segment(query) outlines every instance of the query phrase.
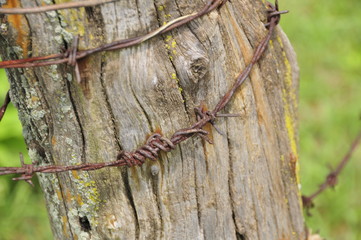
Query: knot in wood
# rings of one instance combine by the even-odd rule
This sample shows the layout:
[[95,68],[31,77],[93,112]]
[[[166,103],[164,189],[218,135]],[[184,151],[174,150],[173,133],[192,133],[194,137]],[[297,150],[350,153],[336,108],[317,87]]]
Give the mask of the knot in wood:
[[206,74],[208,73],[209,69],[208,64],[209,66],[209,61],[207,58],[203,57],[199,57],[191,61],[190,65],[191,75],[191,79],[194,83],[198,83],[199,81],[199,80],[203,79]]

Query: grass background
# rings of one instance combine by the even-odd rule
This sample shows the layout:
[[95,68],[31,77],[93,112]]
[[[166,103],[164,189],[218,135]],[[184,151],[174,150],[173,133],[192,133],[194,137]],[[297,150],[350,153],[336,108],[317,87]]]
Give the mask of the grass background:
[[[334,166],[347,151],[353,139],[361,128],[361,86],[360,82],[361,68],[361,1],[357,0],[334,1],[322,0],[317,1],[307,0],[280,0],[281,8],[290,10],[289,14],[282,17],[281,25],[291,41],[297,53],[301,72],[299,113],[300,129],[299,133],[300,141],[300,155],[302,190],[305,195],[314,191],[328,173],[330,166]],[[312,211],[313,217],[306,217],[307,225],[322,236],[330,240],[346,239],[351,240],[361,239],[361,147],[359,147],[353,157],[340,176],[339,182],[334,191],[328,190],[315,200],[316,207]],[[39,240],[52,238],[45,208],[45,204],[39,187],[31,188],[23,182],[11,182],[11,176],[1,176],[0,181],[0,239],[9,240],[35,239]],[[1,124],[0,131],[0,166],[13,166],[19,164],[18,152],[26,152],[25,144],[21,136],[21,127],[14,108],[11,104]],[[0,69],[0,103],[4,99],[8,86],[4,72]]]

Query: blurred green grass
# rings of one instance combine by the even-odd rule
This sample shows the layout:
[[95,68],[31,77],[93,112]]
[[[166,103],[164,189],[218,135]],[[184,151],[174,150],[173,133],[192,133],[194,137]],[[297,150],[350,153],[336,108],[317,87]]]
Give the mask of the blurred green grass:
[[[289,9],[290,13],[282,17],[281,25],[291,41],[296,51],[300,68],[300,93],[299,118],[300,156],[302,191],[306,195],[314,191],[329,172],[329,167],[336,165],[348,150],[354,137],[361,128],[360,116],[361,112],[361,13],[361,0],[333,1],[289,0],[280,2],[282,9]],[[360,187],[361,157],[361,147],[359,146],[349,163],[341,174],[339,182],[334,191],[329,189],[315,200],[316,207],[311,210],[313,217],[306,217],[307,225],[326,239],[335,240],[341,239],[354,240],[361,239],[361,191]]]
[[[29,185],[23,182],[15,182],[11,180],[12,176],[0,176],[0,240],[31,240],[52,239],[52,237],[44,200],[38,183],[34,180],[35,188],[30,187]],[[4,117],[0,124],[0,166],[20,166],[19,156],[19,152],[24,153],[27,162],[30,162],[26,155],[27,151],[22,135],[22,130],[20,122],[17,115],[16,109],[10,104]],[[2,104],[9,86],[4,70],[0,68],[0,106]]]
[[[360,116],[361,112],[361,86],[360,82],[361,70],[361,1],[356,0],[340,1],[333,1],[289,0],[280,2],[281,8],[290,10],[290,13],[282,17],[281,25],[291,41],[297,53],[301,72],[300,89],[299,122],[301,178],[302,184],[302,193],[307,194],[313,192],[329,172],[329,166],[334,166],[341,159],[348,149],[352,140],[361,128]],[[361,190],[358,185],[361,181],[361,147],[359,147],[353,157],[340,176],[339,183],[334,190],[328,190],[315,200],[316,207],[312,211],[313,217],[306,217],[307,225],[315,231],[319,231],[324,238],[331,240],[345,239],[350,240],[361,240]],[[11,176],[0,177],[0,239],[8,240],[19,239],[52,239],[50,229],[43,199],[39,187],[32,189],[23,182],[11,182]],[[8,111],[0,125],[7,127],[0,127],[0,166],[11,166],[18,165],[18,152],[26,152],[25,144],[21,136],[21,127],[17,117],[16,110],[10,105]],[[8,84],[1,69],[0,74],[0,102],[2,102],[8,88]]]

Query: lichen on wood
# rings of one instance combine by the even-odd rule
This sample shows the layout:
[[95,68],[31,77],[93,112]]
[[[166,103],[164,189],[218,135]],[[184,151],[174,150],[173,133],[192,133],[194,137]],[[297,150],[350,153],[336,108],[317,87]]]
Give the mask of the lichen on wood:
[[[45,195],[55,237],[59,239],[79,238],[90,239],[196,239],[200,238],[221,239],[302,239],[304,232],[298,185],[289,163],[297,156],[297,70],[293,50],[279,28],[271,46],[252,72],[249,79],[226,108],[224,112],[241,113],[241,118],[217,119],[216,125],[224,135],[211,131],[213,146],[196,137],[183,143],[170,153],[162,153],[157,163],[148,161],[140,168],[106,169],[94,172],[71,172],[48,176],[38,174]],[[263,24],[267,8],[260,1],[241,0],[229,2],[222,8],[169,33],[133,47],[113,52],[99,53],[79,61],[81,84],[73,80],[71,67],[63,65],[24,70],[24,74],[20,74],[21,70],[9,70],[11,89],[25,129],[27,143],[31,148],[33,159],[43,164],[72,164],[113,161],[120,150],[135,149],[144,143],[148,134],[160,130],[166,137],[177,129],[188,127],[195,117],[192,109],[205,103],[211,110],[233,83],[234,79],[252,57],[254,48],[267,31]],[[32,36],[31,50],[34,54],[58,52],[69,44],[70,34],[79,35],[79,48],[84,49],[104,43],[136,36],[156,28],[172,18],[191,13],[203,5],[202,1],[120,1],[96,7],[25,16]],[[0,47],[4,58],[14,57],[17,44],[10,46],[8,42],[1,40],[10,52]],[[15,39],[16,31],[10,31],[9,39]],[[74,12],[80,11],[80,15],[74,18]],[[44,154],[38,152],[43,148]]]

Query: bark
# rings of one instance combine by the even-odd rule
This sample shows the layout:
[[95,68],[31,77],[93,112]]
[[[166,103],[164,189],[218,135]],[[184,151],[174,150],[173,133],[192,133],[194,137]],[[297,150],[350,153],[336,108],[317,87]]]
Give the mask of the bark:
[[[297,169],[297,111],[298,71],[294,52],[282,30],[278,27],[263,58],[252,71],[251,76],[237,93],[224,112],[240,113],[241,117],[216,120],[216,125],[225,135],[220,135],[210,127],[206,127],[215,144],[211,145],[196,137],[180,144],[174,151],[162,154],[158,161],[148,161],[141,167],[105,169],[91,172],[79,171],[55,174],[37,174],[43,190],[55,239],[305,239]],[[150,133],[158,131],[169,138],[175,130],[190,126],[195,120],[194,107],[205,103],[210,110],[233,83],[234,79],[250,60],[254,49],[265,34],[266,8],[263,1],[233,0],[222,8],[169,33],[154,38],[138,46],[116,51],[95,54],[79,62],[82,82],[77,84],[71,67],[64,64],[28,69],[11,69],[7,71],[11,87],[11,99],[18,109],[31,159],[41,165],[49,164],[68,165],[90,162],[114,161],[120,149],[132,150],[142,145]],[[179,16],[191,13],[202,7],[204,2],[200,0],[131,0],[90,7],[22,16],[10,15],[2,20],[8,29],[0,37],[2,59],[12,59],[58,53],[69,47],[73,36],[80,35],[79,49],[86,49],[116,40],[137,36],[146,33]],[[28,7],[41,5],[43,1],[9,0],[8,5]],[[54,0],[58,4],[64,0]]]

